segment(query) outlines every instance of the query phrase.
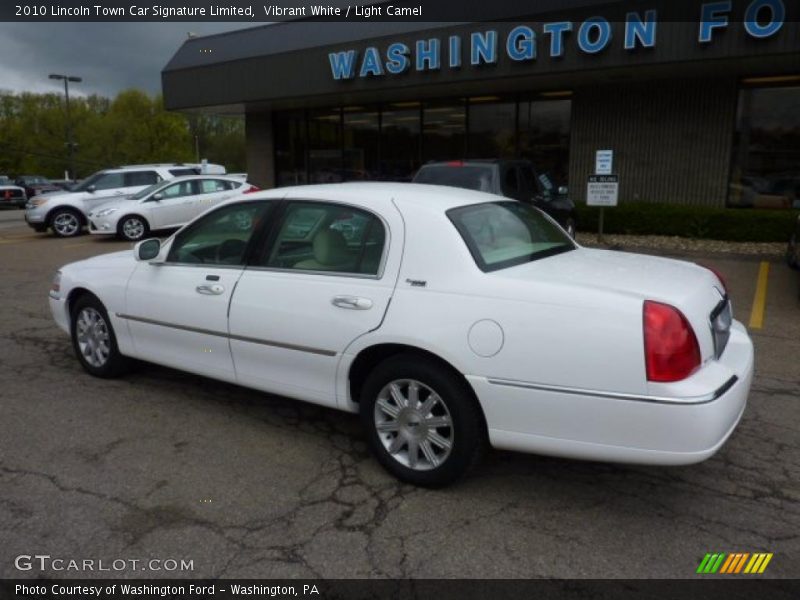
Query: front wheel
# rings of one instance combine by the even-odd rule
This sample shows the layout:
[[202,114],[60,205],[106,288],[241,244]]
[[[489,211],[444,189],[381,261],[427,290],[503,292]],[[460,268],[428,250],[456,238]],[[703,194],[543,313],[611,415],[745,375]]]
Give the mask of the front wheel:
[[112,378],[123,374],[129,366],[129,360],[119,352],[114,332],[106,310],[102,303],[95,296],[85,295],[77,300],[71,312],[71,334],[73,347],[80,363],[87,372],[94,376],[102,378]]
[[485,447],[486,433],[482,414],[475,398],[465,382],[445,369],[415,355],[405,354],[391,358],[377,366],[365,381],[360,398],[360,410],[371,447],[382,466],[402,481],[421,486],[438,487],[452,483],[466,473],[480,457]]
[[150,230],[148,224],[142,217],[135,215],[129,215],[120,220],[118,228],[118,235],[122,238],[129,241],[138,241],[144,238]]
[[72,209],[64,208],[66,209],[57,209],[52,216],[50,223],[54,233],[59,237],[74,237],[81,234],[82,226],[82,222],[81,217],[78,212]]

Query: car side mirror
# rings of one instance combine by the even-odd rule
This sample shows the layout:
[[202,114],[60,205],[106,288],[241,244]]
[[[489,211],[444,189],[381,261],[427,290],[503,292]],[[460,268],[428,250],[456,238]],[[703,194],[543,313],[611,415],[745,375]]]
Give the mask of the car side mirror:
[[90,193],[94,193],[96,190],[96,186],[92,185],[91,185],[86,188],[86,190]]
[[559,195],[567,195],[568,193],[568,187],[566,186],[559,186],[557,191]]
[[161,249],[161,243],[159,239],[154,238],[138,242],[134,247],[134,255],[137,261],[144,262],[151,262],[158,257]]
[[152,196],[152,200],[156,201],[157,202],[162,200],[163,198],[163,194],[159,193],[157,193]]

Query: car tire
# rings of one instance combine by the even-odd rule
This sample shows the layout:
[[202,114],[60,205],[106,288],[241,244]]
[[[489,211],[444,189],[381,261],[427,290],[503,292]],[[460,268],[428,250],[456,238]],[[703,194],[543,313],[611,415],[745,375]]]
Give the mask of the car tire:
[[91,375],[101,378],[115,378],[125,373],[131,365],[131,361],[120,353],[117,344],[115,334],[106,310],[102,303],[95,296],[86,294],[78,298],[71,310],[71,325],[70,329],[73,348],[82,367]]
[[69,208],[59,208],[54,210],[49,219],[49,224],[56,236],[66,238],[79,236],[82,232],[83,222],[82,216],[76,210]]
[[487,436],[484,418],[474,394],[466,382],[448,369],[414,354],[400,354],[381,363],[366,377],[360,396],[360,412],[371,449],[383,467],[402,481],[423,487],[439,487],[447,485],[462,477],[480,458],[485,449]]
[[798,246],[797,233],[793,233],[788,243],[786,253],[786,261],[789,267],[793,269],[800,269],[800,249]]
[[149,225],[145,219],[138,215],[128,215],[119,220],[117,231],[119,237],[128,241],[137,242],[145,238],[150,230]]

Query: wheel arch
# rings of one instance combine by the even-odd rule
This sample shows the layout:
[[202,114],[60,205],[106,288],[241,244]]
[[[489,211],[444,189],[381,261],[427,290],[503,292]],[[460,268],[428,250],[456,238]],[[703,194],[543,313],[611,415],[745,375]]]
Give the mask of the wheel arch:
[[71,316],[75,305],[79,299],[85,296],[89,296],[93,297],[102,303],[102,300],[93,292],[87,288],[79,286],[71,289],[66,298],[66,306],[68,314]]
[[44,222],[48,227],[52,227],[52,221],[53,217],[59,210],[63,210],[65,209],[77,214],[81,227],[88,225],[88,220],[83,211],[76,207],[66,204],[68,205],[60,205],[50,209],[46,215]]
[[481,404],[472,386],[462,372],[449,361],[436,353],[418,346],[402,343],[384,342],[371,345],[360,350],[348,368],[348,379],[349,397],[352,403],[358,404],[363,385],[370,372],[380,363],[394,356],[402,354],[410,354],[418,356],[435,363],[461,381],[476,403],[480,411],[485,427],[486,425],[486,418]]

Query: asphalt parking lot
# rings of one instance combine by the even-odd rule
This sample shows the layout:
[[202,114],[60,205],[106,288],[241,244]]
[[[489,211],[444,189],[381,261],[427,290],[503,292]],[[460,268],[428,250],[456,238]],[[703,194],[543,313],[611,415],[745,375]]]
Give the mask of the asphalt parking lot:
[[[756,346],[756,374],[749,404],[739,428],[717,456],[700,465],[670,468],[631,467],[492,452],[470,477],[452,488],[432,492],[397,483],[368,455],[356,417],[149,365],[118,381],[92,379],[81,370],[66,336],[53,324],[46,301],[52,273],[63,263],[127,248],[129,244],[87,236],[66,240],[35,234],[23,225],[21,211],[0,212],[0,261],[3,307],[0,322],[0,577],[56,576],[325,577],[420,577],[543,578],[555,577],[690,578],[707,552],[774,552],[764,577],[797,577],[800,554],[800,312],[798,276],[778,261],[770,263],[760,328],[751,330]],[[15,556],[37,554],[68,559],[192,560],[192,571],[81,573],[15,569]],[[714,257],[704,261],[726,274],[737,318],[748,324],[753,316],[760,260]]]

